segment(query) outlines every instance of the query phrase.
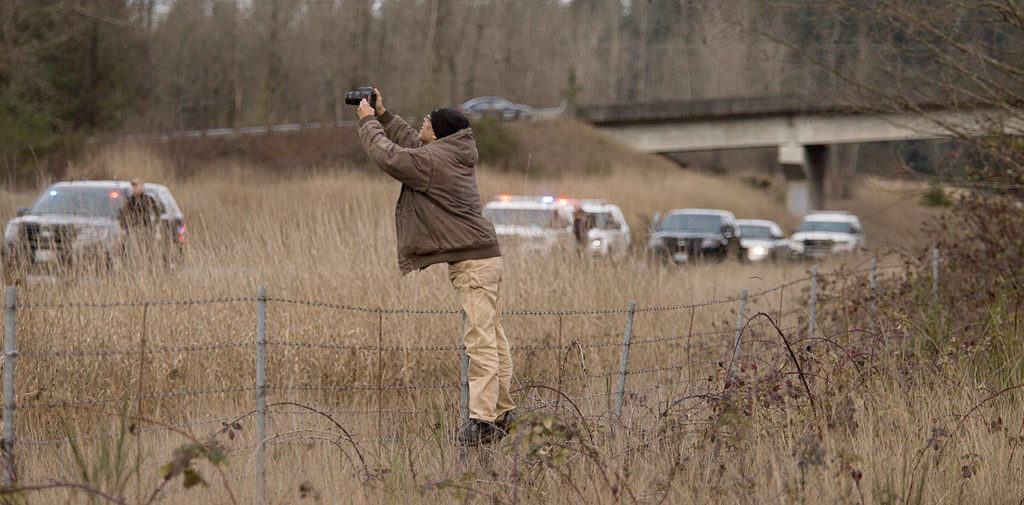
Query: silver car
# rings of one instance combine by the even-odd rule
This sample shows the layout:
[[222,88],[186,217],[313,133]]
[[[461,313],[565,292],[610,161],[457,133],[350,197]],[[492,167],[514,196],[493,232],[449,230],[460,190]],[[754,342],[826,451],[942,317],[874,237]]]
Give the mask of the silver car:
[[778,261],[789,258],[791,254],[790,243],[780,226],[771,220],[747,219],[738,219],[737,223],[740,229],[740,244],[747,260],[755,262],[766,260]]
[[513,103],[503,98],[491,96],[484,96],[471,99],[465,102],[458,107],[459,111],[471,118],[489,117],[505,121],[520,119],[531,119],[534,115],[534,109],[527,105]]

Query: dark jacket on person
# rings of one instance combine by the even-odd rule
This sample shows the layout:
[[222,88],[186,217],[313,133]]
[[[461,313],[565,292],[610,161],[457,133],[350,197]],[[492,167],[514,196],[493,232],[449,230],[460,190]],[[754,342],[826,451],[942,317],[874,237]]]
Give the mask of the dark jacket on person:
[[360,120],[359,135],[364,148],[374,162],[385,172],[403,184],[396,206],[396,226],[399,266],[403,275],[436,263],[449,263],[471,259],[483,259],[501,255],[493,224],[482,215],[482,205],[475,176],[478,154],[472,129],[465,128],[426,145],[418,137],[418,132],[400,117],[386,112],[379,117],[369,116]]
[[135,229],[143,228],[149,230],[156,226],[160,218],[161,210],[160,206],[152,196],[145,193],[128,195],[121,210],[120,215],[121,226],[129,233]]
[[577,210],[573,216],[573,233],[579,245],[586,245],[589,239],[589,230],[593,228],[595,224],[595,219],[593,214],[581,210]]

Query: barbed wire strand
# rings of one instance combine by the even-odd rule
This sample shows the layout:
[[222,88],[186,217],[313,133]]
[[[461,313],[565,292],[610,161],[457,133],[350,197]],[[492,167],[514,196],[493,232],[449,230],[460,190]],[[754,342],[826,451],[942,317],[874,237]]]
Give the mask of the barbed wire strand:
[[[227,421],[234,421],[245,414],[236,414],[228,416],[200,421],[137,429],[132,433],[139,434],[159,432],[169,432],[173,430],[226,422]],[[49,446],[66,444],[72,441],[78,442],[104,438],[112,438],[121,434],[120,432],[107,432],[98,434],[85,435],[77,437],[67,437],[62,439],[42,440],[38,440],[19,438],[17,443],[32,446]]]
[[44,303],[24,303],[18,304],[18,308],[100,308],[123,307],[156,306],[187,305],[196,305],[225,303],[248,302],[258,301],[256,297],[229,297],[225,298],[200,299],[178,300],[148,301],[121,301],[99,302],[66,302]]
[[245,392],[249,392],[258,390],[255,386],[249,386],[247,387],[238,387],[198,390],[186,391],[179,391],[155,393],[149,393],[141,395],[127,395],[123,396],[93,399],[81,399],[16,405],[16,409],[50,409],[70,407],[75,407],[83,405],[108,403],[151,399],[198,395]]
[[95,356],[137,355],[150,354],[200,352],[256,346],[256,342],[240,342],[240,343],[196,345],[173,347],[161,347],[142,350],[138,349],[82,350],[58,351],[18,351],[18,358],[78,357]]
[[[91,302],[35,302],[18,304],[19,308],[99,308],[151,306],[190,305],[249,302],[258,301],[257,297],[223,297],[219,298],[176,300],[127,301]],[[266,297],[264,301],[370,313],[405,314],[460,314],[462,310],[448,309],[419,309],[373,308],[327,302],[275,297]],[[579,315],[622,314],[629,310],[622,308],[609,309],[569,310],[509,310],[502,313],[506,315]],[[682,305],[645,307],[634,309],[638,312],[660,311],[711,306],[738,301],[739,297],[731,296],[726,298]],[[751,297],[761,296],[811,279],[811,277],[804,277],[749,295]],[[819,272],[819,277],[833,275],[848,275],[852,272],[840,270],[830,272]],[[875,269],[886,268],[878,265]]]

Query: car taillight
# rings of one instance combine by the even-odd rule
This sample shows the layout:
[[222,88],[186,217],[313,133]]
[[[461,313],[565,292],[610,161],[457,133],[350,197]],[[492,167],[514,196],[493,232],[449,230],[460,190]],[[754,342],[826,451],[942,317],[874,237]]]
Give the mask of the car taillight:
[[184,224],[179,227],[178,232],[178,242],[180,243],[184,243],[185,238],[185,234],[186,228]]

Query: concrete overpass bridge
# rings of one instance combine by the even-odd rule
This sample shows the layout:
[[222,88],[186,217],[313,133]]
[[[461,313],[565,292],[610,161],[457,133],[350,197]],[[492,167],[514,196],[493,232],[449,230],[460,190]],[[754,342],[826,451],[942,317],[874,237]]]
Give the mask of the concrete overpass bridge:
[[778,159],[787,181],[787,203],[791,214],[802,215],[811,209],[824,207],[824,183],[830,146],[841,144],[950,138],[963,135],[980,136],[997,134],[1024,135],[1024,110],[1001,111],[976,109],[968,112],[940,106],[922,107],[922,113],[894,113],[872,112],[834,105],[812,103],[806,99],[791,97],[762,97],[651,104],[594,105],[580,107],[581,117],[642,152],[663,153],[774,147],[778,149]]

